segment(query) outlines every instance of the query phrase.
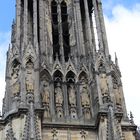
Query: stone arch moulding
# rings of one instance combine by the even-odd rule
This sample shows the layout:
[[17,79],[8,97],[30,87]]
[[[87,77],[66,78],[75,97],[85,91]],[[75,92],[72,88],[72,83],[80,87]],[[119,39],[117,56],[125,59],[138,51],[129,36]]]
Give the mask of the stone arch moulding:
[[44,69],[40,72],[40,76],[41,80],[45,78],[47,81],[51,81],[52,79],[52,77],[49,71],[50,70]]

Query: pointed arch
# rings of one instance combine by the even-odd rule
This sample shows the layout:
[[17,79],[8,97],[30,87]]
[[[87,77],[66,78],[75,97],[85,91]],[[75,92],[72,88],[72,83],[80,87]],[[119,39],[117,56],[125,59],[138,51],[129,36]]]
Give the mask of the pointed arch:
[[16,58],[12,61],[10,69],[10,72],[11,70],[10,75],[13,76],[14,74],[18,74],[19,72],[20,67],[20,63],[18,59]]
[[40,75],[41,81],[45,79],[45,80],[49,81],[52,80],[52,77],[50,73],[47,69],[43,69],[40,73]]
[[88,82],[88,74],[84,71],[80,72],[80,73],[78,77],[78,78],[81,83],[84,79],[85,82]]
[[63,79],[63,75],[61,71],[57,70],[53,73],[53,78],[54,82],[61,82]]
[[12,62],[12,63],[11,67],[15,68],[16,67],[19,65],[20,65],[20,63],[18,59],[19,58],[15,58]]
[[76,77],[75,73],[72,71],[68,71],[66,75],[66,81],[69,83],[75,83]]
[[106,70],[105,63],[103,59],[100,59],[98,62],[98,66],[97,64],[98,70],[100,72],[106,72]]

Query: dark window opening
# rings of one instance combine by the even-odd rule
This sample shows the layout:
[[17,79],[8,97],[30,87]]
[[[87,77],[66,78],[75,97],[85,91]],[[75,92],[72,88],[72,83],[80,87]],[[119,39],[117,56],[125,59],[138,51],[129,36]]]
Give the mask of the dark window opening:
[[89,15],[91,18],[93,10],[93,5],[92,0],[87,0],[88,4],[88,9]]
[[59,49],[60,51],[59,38],[58,23],[58,19],[57,8],[57,4],[55,0],[53,0],[51,4],[51,8],[52,18],[52,32],[53,46],[53,57],[55,61],[57,56],[60,61],[60,53]]
[[85,11],[84,0],[80,0],[80,6],[81,16],[82,26],[83,32],[83,36],[86,43],[86,34],[85,21]]
[[33,0],[29,0],[28,3],[28,35],[30,40],[32,41],[33,37],[32,39],[33,35]]
[[65,61],[67,62],[69,58],[70,51],[69,38],[69,27],[68,20],[67,7],[66,3],[63,1],[62,0],[61,7],[61,15],[62,25],[63,39],[63,43],[64,53]]

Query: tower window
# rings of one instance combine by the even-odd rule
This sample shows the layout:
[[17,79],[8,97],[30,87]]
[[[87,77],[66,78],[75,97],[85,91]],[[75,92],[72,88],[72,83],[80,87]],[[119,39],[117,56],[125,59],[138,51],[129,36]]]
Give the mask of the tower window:
[[62,0],[61,7],[61,14],[62,26],[63,40],[64,53],[65,61],[67,62],[69,58],[70,51],[69,38],[69,27],[68,20],[67,7],[66,3],[63,1]]
[[57,55],[60,60],[60,54],[59,49],[60,51],[59,39],[58,24],[58,19],[57,8],[57,4],[55,0],[53,0],[51,4],[52,19],[52,32],[53,46],[53,57],[55,61]]

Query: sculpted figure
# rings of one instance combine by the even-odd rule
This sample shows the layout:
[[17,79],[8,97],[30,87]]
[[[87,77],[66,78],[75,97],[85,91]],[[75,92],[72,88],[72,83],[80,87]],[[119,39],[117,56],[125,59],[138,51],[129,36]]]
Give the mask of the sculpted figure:
[[100,81],[99,79],[101,91],[103,96],[107,95],[108,93],[108,89],[107,78],[105,73],[101,73],[100,76]]
[[60,84],[61,83],[57,83],[55,90],[55,94],[56,104],[62,105],[63,103],[63,95],[62,90]]
[[121,98],[119,90],[117,85],[116,84],[112,87],[114,87],[113,91],[114,89],[114,93],[116,101],[116,105],[121,105]]
[[27,92],[33,92],[34,90],[34,85],[33,72],[33,63],[32,62],[28,62],[26,68],[26,80],[25,78],[26,82],[26,88]]
[[47,82],[45,82],[43,86],[42,95],[42,102],[48,104],[49,104],[50,100],[50,93],[49,86]]
[[18,65],[12,69],[12,75],[11,73],[12,79],[12,84],[15,84],[13,83],[17,82],[19,74],[20,65]]
[[71,106],[75,106],[76,104],[76,98],[74,86],[75,85],[71,84],[68,90],[69,100],[69,102]]
[[12,92],[14,96],[17,96],[20,92],[20,86],[19,82],[17,82],[13,85],[13,89]]
[[81,98],[81,103],[83,107],[91,105],[90,104],[89,97],[87,85],[82,85],[81,90],[80,88]]
[[18,80],[19,74],[20,65],[15,66],[12,70],[12,74],[11,75],[12,77],[11,82],[12,88],[12,92],[13,96],[17,96],[19,94],[20,90],[20,85]]

